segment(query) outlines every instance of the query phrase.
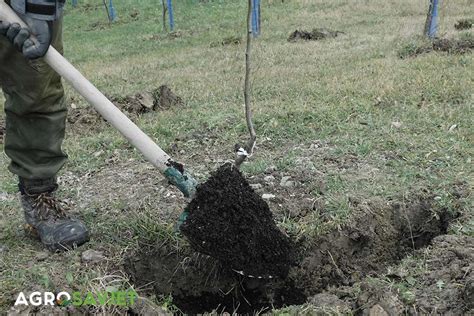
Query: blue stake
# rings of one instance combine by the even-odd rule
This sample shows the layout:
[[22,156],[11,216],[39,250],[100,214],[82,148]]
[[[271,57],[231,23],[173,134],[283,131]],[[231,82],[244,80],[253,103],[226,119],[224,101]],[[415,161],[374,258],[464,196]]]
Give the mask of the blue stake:
[[77,8],[78,0],[72,0],[72,5],[75,9],[76,6]]
[[254,37],[257,37],[259,34],[260,36],[260,0],[253,0],[252,3],[252,33]]
[[117,16],[116,11],[113,5],[113,0],[109,0],[109,18],[111,22],[114,22],[116,20]]
[[430,38],[434,38],[436,35],[438,30],[438,26],[439,6],[439,0],[432,0],[432,4],[431,13],[430,11],[431,16],[429,28],[428,35]]
[[257,35],[257,26],[256,17],[255,4],[255,0],[252,0],[252,9],[251,7],[252,14],[251,19],[252,29],[252,33],[253,37],[256,37]]
[[167,5],[169,14],[169,18],[170,30],[173,31],[174,29],[174,17],[173,13],[172,0],[167,0]]

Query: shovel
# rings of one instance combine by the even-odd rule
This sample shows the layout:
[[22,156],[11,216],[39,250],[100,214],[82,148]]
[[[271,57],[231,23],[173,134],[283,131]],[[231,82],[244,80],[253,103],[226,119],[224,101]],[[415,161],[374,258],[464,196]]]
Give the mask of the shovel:
[[[135,124],[110,101],[52,46],[50,46],[44,58],[45,62],[63,78],[99,112],[101,116],[105,119],[127,139],[131,145],[138,149],[149,162],[153,165],[174,185],[188,198],[193,198],[196,191],[197,181],[184,169],[183,165],[175,161]],[[0,20],[7,21],[11,23],[17,23],[24,27],[28,27],[10,7],[2,0],[0,0]]]
[[[82,96],[152,164],[191,201],[179,218],[177,225],[195,249],[219,260],[238,273],[248,276],[263,278],[270,278],[275,275],[284,276],[288,273],[292,246],[288,238],[277,227],[266,202],[252,190],[239,171],[228,165],[224,165],[206,182],[198,187],[197,182],[184,168],[182,164],[175,161],[113,104],[51,45],[44,57],[45,62],[70,84]],[[4,1],[0,0],[0,20],[17,23],[24,27],[28,27]]]

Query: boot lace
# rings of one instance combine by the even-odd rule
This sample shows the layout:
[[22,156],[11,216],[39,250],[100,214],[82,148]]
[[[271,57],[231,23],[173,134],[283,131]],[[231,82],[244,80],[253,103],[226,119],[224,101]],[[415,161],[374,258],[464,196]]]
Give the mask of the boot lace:
[[33,207],[38,210],[38,215],[41,220],[45,220],[51,218],[65,218],[66,216],[67,204],[54,196],[51,193],[47,192],[36,195],[30,197],[34,198]]

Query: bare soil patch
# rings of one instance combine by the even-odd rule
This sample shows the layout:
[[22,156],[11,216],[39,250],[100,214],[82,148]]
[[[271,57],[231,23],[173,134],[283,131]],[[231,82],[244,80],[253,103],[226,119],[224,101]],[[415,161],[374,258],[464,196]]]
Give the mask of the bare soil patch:
[[418,45],[409,45],[407,46],[399,52],[399,57],[403,59],[410,57],[415,57],[422,54],[433,52],[445,52],[449,54],[465,54],[471,52],[474,47],[474,38],[458,39],[452,39],[440,38],[442,39],[437,39],[431,42],[426,42],[422,44]]
[[296,30],[290,34],[289,38],[288,36],[288,41],[293,42],[300,40],[311,40],[315,41],[316,40],[320,40],[330,38],[334,38],[338,36],[340,34],[344,34],[344,32],[331,30],[324,28],[317,28],[310,31],[300,30]]
[[104,121],[100,116],[91,106],[84,108],[70,108],[68,112],[67,121],[69,124],[76,125],[96,125]]
[[474,39],[461,39],[457,40],[449,39],[439,39],[433,42],[433,50],[436,51],[442,51],[454,54],[463,54],[471,51],[474,47]]
[[462,30],[471,29],[474,22],[474,19],[464,19],[457,21],[457,22],[454,26],[456,30]]
[[362,311],[367,315],[374,307],[390,314],[436,314],[469,315],[474,312],[474,277],[473,273],[474,263],[474,238],[466,236],[443,235],[434,238],[430,247],[417,252],[418,256],[423,256],[423,268],[420,269],[420,262],[415,260],[409,260],[408,264],[404,271],[396,271],[385,275],[385,280],[373,281],[365,280],[358,285],[362,291],[355,298],[353,307]]
[[185,105],[181,98],[174,93],[167,85],[163,85],[158,88],[150,92],[141,92],[134,95],[130,95],[122,98],[116,97],[112,99],[113,103],[117,105],[120,108],[132,114],[143,114],[151,111],[164,110]]
[[[339,304],[344,309],[360,310],[364,301],[356,295],[353,287],[364,281],[368,277],[374,277],[386,273],[388,267],[399,262],[408,255],[429,246],[435,236],[446,234],[449,223],[458,215],[443,211],[435,216],[429,200],[418,200],[406,205],[394,203],[356,201],[356,216],[349,224],[309,240],[300,240],[294,243],[293,262],[287,277],[268,279],[247,278],[232,271],[232,264],[225,260],[221,261],[195,252],[189,247],[177,249],[163,243],[148,247],[138,253],[130,254],[125,265],[126,270],[138,286],[152,283],[154,295],[167,295],[172,294],[174,303],[185,313],[201,313],[216,310],[223,312],[255,313],[285,306],[302,304],[307,302],[324,300],[326,305]],[[314,297],[329,291],[337,297]],[[227,232],[216,230],[216,234],[225,240]],[[473,295],[467,290],[462,295]]]
[[395,204],[389,207],[380,202],[373,202],[355,201],[358,216],[348,224],[340,229],[318,237],[307,245],[308,250],[296,271],[296,283],[301,285],[308,296],[313,295],[322,289],[332,286],[351,285],[367,276],[373,276],[383,272],[390,265],[396,263],[416,249],[426,247],[434,237],[446,233],[450,221],[457,216],[444,211],[436,217],[432,211],[431,204],[426,200],[421,200],[409,205]]
[[[474,311],[474,276],[473,272],[474,264],[474,238],[466,236],[443,235],[436,238],[433,242],[433,246],[429,250],[426,262],[427,266],[427,271],[418,273],[418,282],[416,283],[414,291],[417,298],[415,302],[420,310],[429,313],[451,313],[455,314],[460,313],[472,314]],[[410,266],[412,270],[416,270],[416,263],[411,261]],[[415,312],[412,308],[410,312]]]
[[[141,92],[123,97],[111,97],[109,98],[118,108],[132,116],[137,116],[146,113],[161,110],[166,110],[172,108],[184,106],[184,103],[181,97],[177,96],[168,86],[163,85],[158,88],[149,92],[150,91]],[[80,124],[93,125],[105,120],[91,107],[86,108],[74,108],[70,109],[68,117],[68,123],[73,124]]]
[[73,187],[82,193],[73,201],[79,208],[84,209],[95,207],[99,208],[101,212],[125,214],[143,212],[143,208],[155,208],[155,214],[159,214],[159,219],[170,223],[176,220],[183,208],[184,198],[180,192],[163,178],[154,167],[145,162],[130,161],[122,162],[118,153],[108,157],[99,151],[93,154],[106,159],[106,165],[93,171],[82,174],[67,172],[63,173],[59,178],[60,187]]
[[220,41],[210,43],[210,47],[226,46],[231,45],[237,45],[241,44],[242,40],[242,38],[240,37],[234,36],[231,36],[224,38]]

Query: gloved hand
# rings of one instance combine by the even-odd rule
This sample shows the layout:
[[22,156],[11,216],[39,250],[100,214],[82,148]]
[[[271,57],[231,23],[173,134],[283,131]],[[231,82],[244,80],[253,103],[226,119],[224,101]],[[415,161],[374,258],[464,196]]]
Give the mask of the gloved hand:
[[44,56],[46,53],[52,41],[52,22],[34,19],[25,15],[19,15],[22,20],[28,25],[29,29],[23,28],[17,23],[11,23],[3,21],[0,21],[0,35],[4,35],[11,41],[15,48],[21,52],[27,59],[36,59]]

